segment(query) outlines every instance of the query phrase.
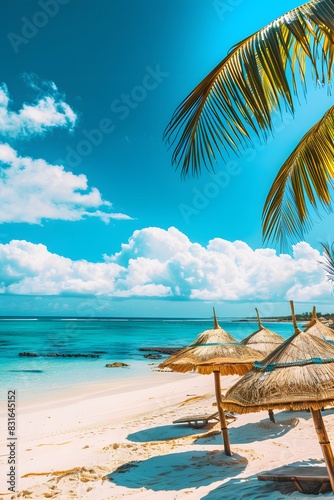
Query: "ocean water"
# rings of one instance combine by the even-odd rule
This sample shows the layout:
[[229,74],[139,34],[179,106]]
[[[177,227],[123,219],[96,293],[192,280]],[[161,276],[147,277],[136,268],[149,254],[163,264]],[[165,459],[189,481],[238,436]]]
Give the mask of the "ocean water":
[[[13,389],[18,390],[21,399],[30,398],[43,394],[47,395],[68,385],[82,385],[94,382],[113,382],[152,373],[152,363],[161,361],[143,358],[146,353],[140,351],[139,347],[150,347],[185,346],[194,341],[199,334],[208,329],[213,328],[212,320],[176,319],[91,319],[33,318],[27,319],[1,318],[0,326],[0,400],[6,399],[7,391]],[[257,322],[236,322],[232,321],[219,321],[220,326],[233,336],[236,340],[240,340],[258,329]],[[294,332],[291,323],[265,323],[263,324],[286,339]],[[98,354],[97,358],[76,358],[48,357],[42,356],[49,353],[72,354]],[[122,368],[105,368],[106,363],[112,363],[116,361],[127,363],[130,367]],[[19,352],[31,352],[39,354],[39,357],[20,357]]]

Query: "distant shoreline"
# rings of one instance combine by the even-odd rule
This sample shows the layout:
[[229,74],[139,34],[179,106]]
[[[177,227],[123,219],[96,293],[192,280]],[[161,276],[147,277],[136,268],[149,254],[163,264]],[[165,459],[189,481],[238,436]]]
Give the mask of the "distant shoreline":
[[[292,323],[292,320],[290,319],[278,318],[261,318],[261,322],[268,323]],[[257,319],[255,318],[250,318],[246,319],[232,320],[232,322],[250,322],[252,323],[257,322]],[[297,321],[301,322],[305,322],[309,321],[309,319],[305,319],[301,320],[297,319]]]

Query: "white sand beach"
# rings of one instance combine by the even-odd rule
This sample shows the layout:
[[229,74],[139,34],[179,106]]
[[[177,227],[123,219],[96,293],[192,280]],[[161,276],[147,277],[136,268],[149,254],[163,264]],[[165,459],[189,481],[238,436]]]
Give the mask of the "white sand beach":
[[[5,478],[9,468],[5,454],[7,438],[3,431],[1,436],[0,479],[0,499],[36,499],[55,498],[60,500],[75,499],[104,500],[124,498],[143,499],[213,499],[229,498],[234,500],[248,498],[254,499],[313,498],[313,495],[303,495],[290,483],[261,482],[257,480],[257,473],[287,464],[324,465],[310,412],[276,412],[277,424],[270,422],[266,411],[240,416],[229,425],[233,456],[228,458],[224,453],[218,422],[197,430],[184,425],[172,425],[173,420],[188,414],[211,413],[215,399],[212,376],[156,372],[152,376],[137,380],[135,384],[130,380],[112,387],[106,384],[91,386],[53,401],[26,402],[17,406],[17,486],[15,494],[8,490]],[[334,439],[334,410],[326,410],[323,414],[330,438]],[[5,403],[1,404],[1,430],[8,428]],[[223,393],[239,377],[222,377]]]

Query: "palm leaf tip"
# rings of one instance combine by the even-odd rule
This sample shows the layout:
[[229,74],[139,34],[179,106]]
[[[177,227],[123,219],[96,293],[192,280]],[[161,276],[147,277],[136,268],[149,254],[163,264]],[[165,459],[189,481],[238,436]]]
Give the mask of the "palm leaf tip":
[[328,243],[321,243],[322,246],[324,250],[323,260],[321,263],[326,273],[326,276],[328,280],[334,283],[334,244],[333,242],[330,246]]
[[334,138],[334,106],[332,106],[319,121],[307,132],[280,169],[276,177],[265,202],[262,217],[264,241],[273,240],[280,243],[283,248],[289,240],[297,241],[303,239],[304,233],[310,230],[313,224],[312,211],[318,218],[320,207],[328,212],[332,210],[330,190],[333,186],[334,170],[334,156],[333,152]]
[[174,147],[172,161],[177,167],[181,166],[183,175],[200,172],[202,167],[213,169],[220,155],[225,159],[232,152],[238,154],[243,147],[250,145],[254,134],[266,140],[268,130],[273,130],[272,112],[281,112],[284,107],[294,113],[294,96],[298,96],[300,89],[306,90],[306,77],[308,65],[312,67],[315,84],[330,82],[332,75],[332,66],[334,55],[334,5],[332,0],[313,0],[289,12],[234,46],[227,55],[201,82],[176,109],[164,133],[164,138],[169,145]]

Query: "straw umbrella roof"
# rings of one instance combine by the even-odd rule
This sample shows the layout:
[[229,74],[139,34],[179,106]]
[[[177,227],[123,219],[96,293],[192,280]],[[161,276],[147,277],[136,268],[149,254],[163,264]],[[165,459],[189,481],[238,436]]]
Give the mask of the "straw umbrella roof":
[[325,340],[329,342],[334,342],[334,330],[331,328],[325,325],[317,318],[315,305],[313,308],[312,315],[310,322],[305,326],[305,331],[315,336]]
[[240,344],[224,330],[219,325],[213,308],[214,318],[214,329],[203,331],[189,347],[182,349],[159,365],[159,368],[169,368],[174,371],[181,372],[196,371],[201,374],[214,374],[216,400],[217,402],[222,436],[226,455],[230,456],[231,452],[227,426],[225,415],[221,403],[221,396],[220,375],[242,375],[252,368],[255,360],[264,358],[260,353]]
[[198,336],[194,342],[171,356],[159,365],[159,368],[169,368],[174,371],[183,373],[195,370],[199,373],[204,374],[210,374],[214,371],[219,371],[221,375],[232,375],[236,374],[241,375],[248,372],[253,366],[254,361],[262,359],[263,355],[252,349],[239,343],[223,329],[219,325],[214,311],[214,328],[203,332]]
[[224,408],[230,411],[236,411],[240,413],[245,413],[267,409],[319,409],[324,406],[334,404],[334,346],[321,339],[299,329],[294,319],[295,333],[260,362],[254,364],[254,369],[247,374],[228,390],[223,401]]
[[293,335],[278,347],[261,362],[255,364],[254,369],[248,373],[228,390],[221,404],[227,410],[245,413],[269,409],[285,409],[289,410],[310,409],[318,439],[326,465],[332,490],[334,493],[334,457],[320,409],[325,406],[334,404],[334,347],[324,340],[298,328],[294,313],[292,301],[290,301],[295,332]]
[[263,326],[260,319],[259,313],[257,308],[255,308],[257,316],[258,323],[259,329],[241,341],[242,344],[262,353],[265,356],[272,352],[276,347],[283,343],[284,339],[278,334]]

